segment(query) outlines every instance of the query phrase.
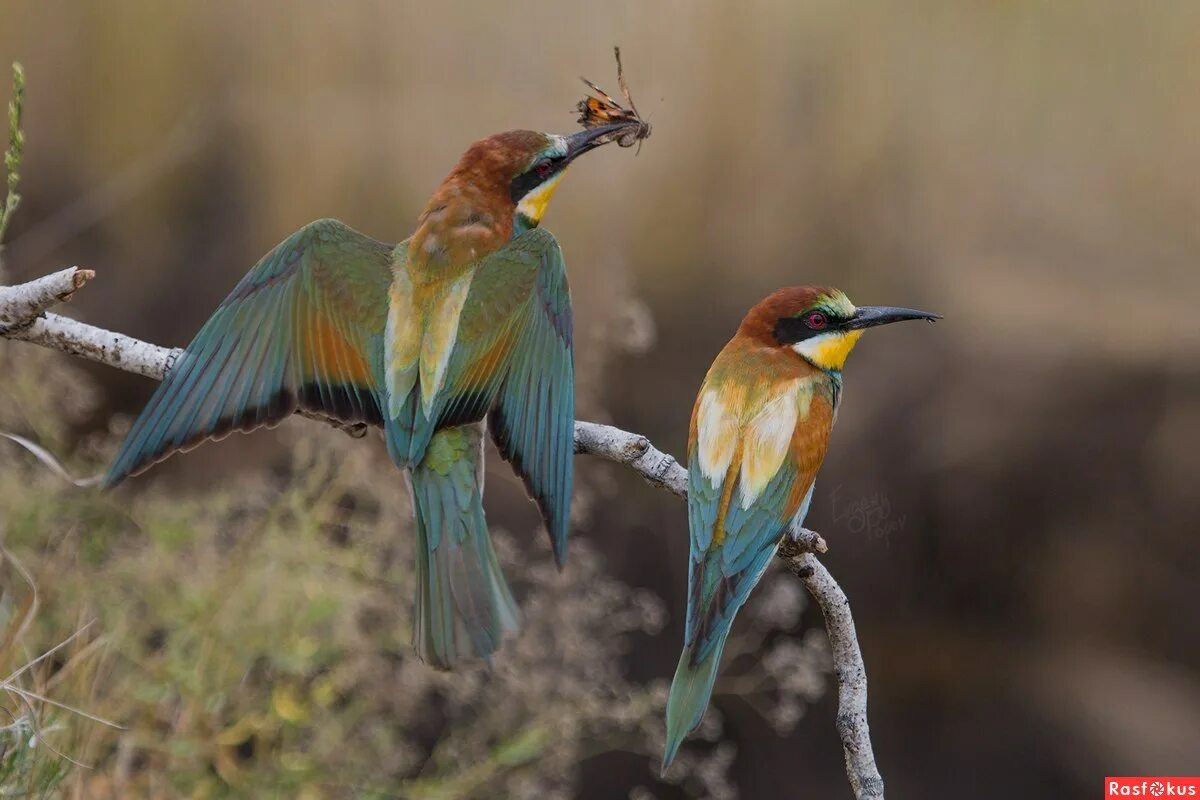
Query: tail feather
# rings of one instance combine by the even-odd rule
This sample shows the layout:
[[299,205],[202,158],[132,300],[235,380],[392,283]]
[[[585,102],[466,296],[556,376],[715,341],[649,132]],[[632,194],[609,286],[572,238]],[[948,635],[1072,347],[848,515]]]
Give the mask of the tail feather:
[[519,615],[488,534],[482,504],[481,445],[483,432],[478,424],[439,431],[433,438],[421,464],[412,470],[412,484],[417,532],[417,579],[414,645],[420,657],[432,666],[448,670],[462,659],[476,657],[487,658],[498,649],[505,634],[519,629]]
[[666,743],[661,770],[664,774],[674,758],[684,738],[699,726],[710,700],[729,628],[727,624],[719,635],[719,642],[701,659],[695,662],[696,648],[695,643],[684,648],[670,690],[666,713]]
[[683,739],[700,724],[711,697],[715,679],[727,638],[738,612],[766,570],[777,548],[777,542],[768,542],[769,546],[759,548],[741,570],[732,573],[726,572],[723,551],[719,549],[709,551],[702,560],[692,559],[689,575],[688,613],[684,647],[671,688],[667,708],[667,740],[662,768],[664,772],[674,758]]

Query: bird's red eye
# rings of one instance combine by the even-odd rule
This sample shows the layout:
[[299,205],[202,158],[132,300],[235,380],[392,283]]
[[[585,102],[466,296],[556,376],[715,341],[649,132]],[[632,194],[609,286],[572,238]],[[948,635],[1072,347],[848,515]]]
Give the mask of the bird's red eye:
[[535,170],[538,176],[543,179],[547,177],[551,174],[553,168],[552,163],[548,160],[543,160],[536,165]]
[[805,318],[805,323],[810,329],[819,330],[826,328],[829,321],[823,312],[815,311],[808,314]]

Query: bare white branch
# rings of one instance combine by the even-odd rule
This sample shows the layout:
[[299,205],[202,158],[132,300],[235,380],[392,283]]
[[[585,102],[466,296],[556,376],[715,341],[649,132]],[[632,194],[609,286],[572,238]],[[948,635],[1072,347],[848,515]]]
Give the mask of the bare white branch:
[[111,332],[65,317],[45,312],[55,303],[67,300],[94,276],[95,272],[72,267],[18,286],[0,288],[0,336],[37,344],[161,381],[181,351],[157,346],[117,333]]
[[[108,331],[52,313],[45,313],[8,333],[0,328],[0,333],[11,338],[41,345],[73,355],[162,381],[182,350],[161,347],[118,333]],[[3,305],[3,289],[0,289],[0,306]]]
[[13,326],[32,319],[59,302],[68,301],[75,291],[80,288],[95,275],[93,271],[71,267],[24,284],[12,287],[4,287],[4,302],[0,304],[0,325]]
[[[800,578],[821,607],[826,624],[838,687],[838,710],[836,725],[843,746],[847,776],[857,800],[884,800],[884,784],[875,762],[867,717],[867,676],[848,600],[840,586],[824,566],[807,548],[805,542],[785,539],[778,552],[790,570]],[[804,531],[819,540],[812,545],[822,553],[823,540],[812,531]]]
[[607,425],[577,420],[574,427],[575,453],[592,455],[629,466],[653,486],[664,489],[680,497],[687,497],[687,473],[674,457],[655,448],[647,437]]
[[[867,719],[867,677],[849,604],[844,592],[812,552],[826,553],[826,543],[817,533],[804,529],[782,542],[778,554],[818,602],[825,618],[838,682],[839,704],[837,726],[844,750],[848,778],[857,800],[883,800],[883,782],[875,763]],[[30,342],[162,381],[183,351],[165,348],[46,312],[49,307],[68,298],[94,276],[93,271],[70,268],[19,286],[0,287],[0,336]],[[684,499],[687,495],[688,473],[672,456],[655,448],[648,438],[607,425],[575,421],[575,453],[588,454],[628,466],[651,484]],[[333,425],[355,436],[363,435],[366,426],[346,424],[318,415],[305,414]]]

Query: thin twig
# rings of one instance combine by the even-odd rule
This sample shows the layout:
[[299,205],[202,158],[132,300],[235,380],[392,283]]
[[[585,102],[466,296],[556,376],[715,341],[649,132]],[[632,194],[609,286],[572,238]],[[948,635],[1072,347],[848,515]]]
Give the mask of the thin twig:
[[[818,602],[824,615],[838,681],[839,706],[837,726],[845,754],[847,775],[857,800],[883,800],[883,782],[875,763],[867,721],[867,677],[848,600],[833,577],[812,553],[826,551],[824,540],[814,532],[803,529],[782,542],[778,554]],[[0,336],[34,343],[160,380],[171,370],[181,350],[164,348],[46,312],[48,306],[83,286],[78,275],[87,271],[68,269],[17,287],[0,287],[0,326]],[[672,456],[656,449],[646,437],[610,426],[583,421],[575,421],[575,452],[627,465],[652,485],[685,499],[687,494],[687,471]],[[354,435],[363,435],[363,426],[349,426],[318,415],[312,415]]]

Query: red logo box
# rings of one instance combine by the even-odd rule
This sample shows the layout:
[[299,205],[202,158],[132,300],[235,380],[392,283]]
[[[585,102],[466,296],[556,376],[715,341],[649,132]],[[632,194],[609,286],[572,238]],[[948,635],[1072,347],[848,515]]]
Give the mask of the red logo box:
[[1175,776],[1139,776],[1137,777],[1108,777],[1104,778],[1105,800],[1119,800],[1123,798],[1196,798],[1200,800],[1200,776],[1187,777]]

